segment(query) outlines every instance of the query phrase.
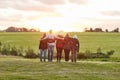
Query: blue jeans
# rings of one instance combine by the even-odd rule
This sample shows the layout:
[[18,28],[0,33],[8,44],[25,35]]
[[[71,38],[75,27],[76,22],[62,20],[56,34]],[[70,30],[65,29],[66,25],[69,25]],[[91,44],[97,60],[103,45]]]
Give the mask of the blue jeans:
[[42,55],[44,52],[44,62],[46,59],[46,54],[47,50],[45,48],[44,50],[40,49],[40,61],[42,61]]
[[54,45],[48,45],[48,61],[51,62],[52,62],[53,58],[54,49]]

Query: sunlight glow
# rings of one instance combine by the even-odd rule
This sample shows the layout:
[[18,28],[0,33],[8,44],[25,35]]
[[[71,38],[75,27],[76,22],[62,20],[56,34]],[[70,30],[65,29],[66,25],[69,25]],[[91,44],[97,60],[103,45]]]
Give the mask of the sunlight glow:
[[[21,23],[24,23],[26,25],[35,26],[33,27],[37,29],[40,28],[40,31],[49,31],[51,29],[55,31],[60,31],[60,30],[69,32],[74,31],[82,32],[85,27],[87,26],[99,24],[108,20],[116,19],[120,19],[120,17],[118,16],[107,16],[101,13],[102,11],[113,10],[119,11],[120,7],[119,6],[118,7],[119,3],[114,1],[115,0],[88,0],[88,3],[83,5],[78,4],[70,2],[70,0],[65,0],[65,4],[55,5],[51,6],[55,9],[53,12],[40,12],[30,11],[32,12],[27,11],[21,12],[21,14],[23,14],[21,20],[20,18]],[[13,12],[9,12],[7,10],[7,15],[11,14],[12,16],[12,13],[16,14],[20,13],[19,11],[14,12],[16,11],[13,9],[9,8],[7,9]],[[111,6],[111,5],[113,3],[117,5]],[[34,4],[38,4],[36,1]],[[41,2],[41,4],[45,6],[45,4],[42,4]]]

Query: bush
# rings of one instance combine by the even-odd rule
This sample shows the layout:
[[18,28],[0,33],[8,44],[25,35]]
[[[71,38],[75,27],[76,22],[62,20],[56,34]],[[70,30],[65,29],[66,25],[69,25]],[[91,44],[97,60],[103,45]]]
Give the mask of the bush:
[[79,53],[77,56],[78,59],[85,59],[98,58],[108,58],[112,55],[114,55],[112,54],[116,51],[112,50],[107,52],[107,54],[103,53],[101,49],[102,48],[98,48],[96,53],[92,53],[90,50],[86,50],[85,53]]
[[1,54],[4,55],[10,55],[10,45],[5,46],[7,45],[3,45],[3,47],[1,49]]
[[2,43],[0,41],[0,52],[1,54],[1,49]]
[[19,56],[23,56],[23,52],[24,52],[22,48],[17,48],[14,46],[11,47],[10,45],[4,45],[0,46],[0,52],[2,55],[6,55]]
[[0,46],[2,46],[2,43],[0,41]]
[[18,55],[19,56],[23,56],[24,51],[22,46],[21,46],[17,49]]
[[110,51],[108,51],[107,54],[109,56],[114,55],[112,54],[116,51],[112,50]]
[[92,56],[92,58],[109,58],[109,56],[104,53],[93,53]]
[[24,57],[27,58],[37,58],[39,56],[35,53],[34,53],[33,49],[29,48],[28,49],[27,51],[26,49],[26,53]]
[[102,51],[102,49],[100,48],[97,49],[97,54],[103,54]]
[[83,53],[79,53],[78,55],[77,53],[77,58],[80,59],[86,59],[88,57]]
[[10,51],[10,55],[17,56],[18,56],[18,52],[16,47],[14,47],[16,46],[12,47]]

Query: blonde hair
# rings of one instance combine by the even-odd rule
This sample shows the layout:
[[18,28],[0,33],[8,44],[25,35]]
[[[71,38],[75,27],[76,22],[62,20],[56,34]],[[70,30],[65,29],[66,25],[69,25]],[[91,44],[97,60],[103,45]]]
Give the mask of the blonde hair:
[[74,35],[73,38],[78,39],[77,35]]

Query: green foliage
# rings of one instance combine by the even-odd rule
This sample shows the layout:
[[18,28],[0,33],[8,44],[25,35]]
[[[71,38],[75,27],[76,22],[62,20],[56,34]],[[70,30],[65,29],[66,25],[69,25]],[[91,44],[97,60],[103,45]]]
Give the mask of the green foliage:
[[85,53],[79,52],[81,53],[77,54],[77,59],[87,59],[87,55],[86,57]]
[[34,50],[29,47],[25,52],[26,53],[24,57],[27,58],[37,58],[38,56],[34,51]]
[[0,55],[1,53],[1,49],[2,43],[0,41]]
[[3,45],[1,49],[1,54],[4,55],[10,55],[10,45]]
[[113,56],[114,50],[111,50],[107,52],[107,54],[102,52],[101,48],[98,48],[96,53],[92,53],[90,50],[86,50],[85,53],[79,53],[77,56],[78,59],[86,59],[99,58],[109,58],[112,54]]
[[112,50],[110,51],[108,51],[107,54],[108,55],[110,56],[114,54],[113,53],[116,51]]
[[14,45],[12,48],[11,46],[10,55],[17,56],[18,56],[18,52],[16,47]]
[[2,46],[2,43],[0,41],[0,46]]
[[[18,47],[14,46],[10,46],[9,44],[7,45],[2,45],[1,48],[1,55],[9,55],[16,56],[20,56],[27,58],[35,58],[39,57],[39,55],[35,53],[33,49],[29,48],[25,51],[24,49],[23,51],[23,47],[16,48]],[[25,53],[26,53],[25,56],[22,54]]]
[[102,54],[102,49],[100,48],[98,48],[97,51],[98,54]]
[[24,51],[22,46],[21,46],[17,49],[18,55],[19,56],[23,56]]
[[5,44],[1,46],[1,50],[0,51],[1,55],[6,55],[19,56],[23,56],[23,50],[20,46],[20,48],[17,48],[16,46],[12,46],[8,45],[10,44],[6,45]]

